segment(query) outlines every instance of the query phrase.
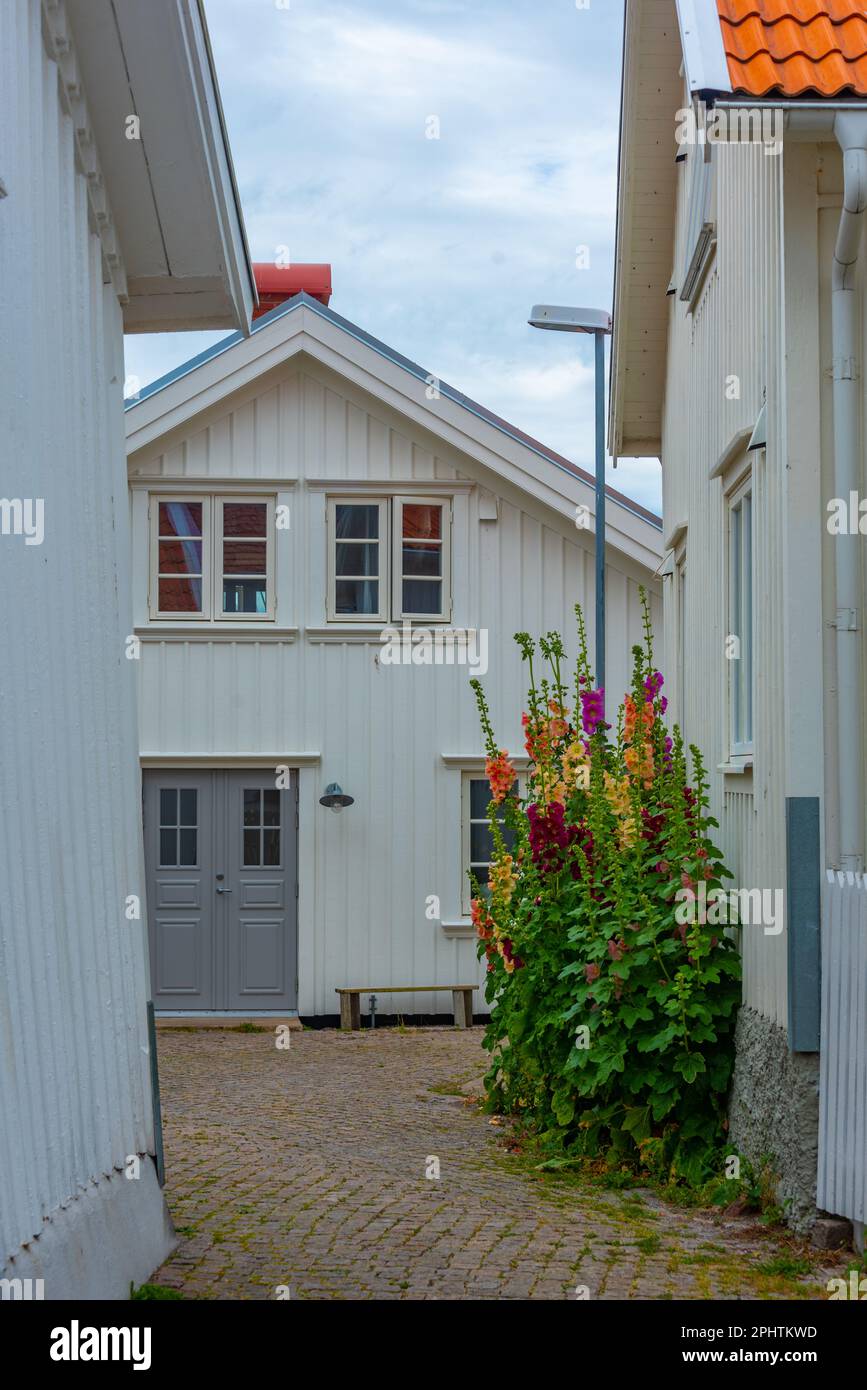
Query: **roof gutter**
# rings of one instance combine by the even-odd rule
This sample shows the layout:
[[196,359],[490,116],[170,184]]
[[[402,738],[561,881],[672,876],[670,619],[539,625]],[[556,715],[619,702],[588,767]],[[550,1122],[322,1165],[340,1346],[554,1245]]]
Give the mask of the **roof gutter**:
[[[861,389],[859,300],[856,284],[856,269],[867,206],[867,112],[862,105],[860,113],[837,113],[833,130],[842,150],[844,179],[843,202],[832,269],[834,475],[835,495],[846,500],[861,490]],[[843,533],[834,536],[836,611],[835,619],[838,704],[838,784],[840,869],[861,873],[864,865],[864,809],[862,793],[863,749],[861,671],[862,644],[860,534]]]

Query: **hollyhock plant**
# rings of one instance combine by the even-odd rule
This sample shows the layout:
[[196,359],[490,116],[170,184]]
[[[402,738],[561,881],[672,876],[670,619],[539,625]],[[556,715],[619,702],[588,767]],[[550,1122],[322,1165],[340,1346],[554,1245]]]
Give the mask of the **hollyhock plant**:
[[[512,762],[496,741],[482,684],[472,680],[487,747],[493,861],[485,889],[474,883],[473,918],[488,965],[486,992],[492,1015],[484,1040],[493,1060],[486,1082],[490,1106],[524,1117],[553,1151],[606,1156],[613,1162],[700,1181],[710,1173],[722,1143],[724,1107],[733,1061],[733,1028],[740,995],[740,958],[732,935],[715,936],[703,920],[685,924],[676,916],[677,896],[704,878],[710,892],[730,876],[710,838],[706,773],[698,748],[690,748],[691,774],[679,730],[667,727],[663,677],[654,662],[646,596],[642,593],[645,641],[634,648],[632,684],[615,715],[590,671],[582,612],[577,607],[578,659],[570,694],[563,642],[554,632],[535,642],[524,632],[515,637],[528,668],[530,689],[522,721],[528,758],[525,794],[518,796]],[[589,1033],[589,1046],[575,1039]]]

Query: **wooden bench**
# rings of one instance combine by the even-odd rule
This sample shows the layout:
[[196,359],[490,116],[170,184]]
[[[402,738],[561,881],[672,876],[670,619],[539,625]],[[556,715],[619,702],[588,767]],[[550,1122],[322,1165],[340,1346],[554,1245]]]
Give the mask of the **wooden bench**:
[[450,990],[453,998],[454,1025],[459,1028],[465,1028],[472,1025],[473,1017],[473,992],[478,989],[479,985],[461,985],[457,986],[368,987],[344,988],[335,989],[340,997],[341,1030],[358,1030],[361,1026],[360,994],[364,993],[376,995],[386,993],[433,992]]

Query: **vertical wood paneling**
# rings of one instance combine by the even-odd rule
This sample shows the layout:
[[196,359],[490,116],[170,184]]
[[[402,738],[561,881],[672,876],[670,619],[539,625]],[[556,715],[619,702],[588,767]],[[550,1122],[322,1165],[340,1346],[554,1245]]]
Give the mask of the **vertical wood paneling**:
[[131,612],[122,401],[122,324],[113,289],[104,286],[99,242],[89,228],[85,178],[76,168],[72,122],[60,106],[56,67],[44,55],[39,4],[11,0],[0,8],[0,168],[8,194],[0,210],[0,376],[2,383],[2,495],[44,500],[45,539],[30,548],[19,535],[0,536],[0,589],[4,596],[4,656],[0,669],[0,759],[3,832],[0,853],[0,1269],[18,1248],[41,1234],[52,1214],[153,1144],[147,1049],[145,923],[124,918],[126,896],[143,894],[134,666],[123,654]]
[[[782,555],[786,456],[785,406],[781,365],[785,357],[781,329],[782,159],[766,155],[760,146],[718,144],[713,151],[717,165],[717,250],[693,312],[674,295],[670,307],[669,353],[663,439],[664,512],[667,529],[687,521],[686,667],[685,724],[688,739],[699,746],[711,773],[712,812],[720,822],[719,839],[737,883],[745,887],[785,889],[785,779]],[[753,455],[755,593],[755,755],[752,776],[726,776],[716,768],[727,760],[729,749],[727,631],[727,510],[722,480],[708,474],[737,432],[754,426],[766,392],[768,405],[768,450]],[[755,1009],[786,1026],[786,938],[747,928],[743,929],[744,999]],[[681,274],[689,160],[680,172],[675,282]],[[666,624],[665,668],[673,688],[677,669],[676,623]],[[665,604],[674,610],[674,593],[666,586]]]

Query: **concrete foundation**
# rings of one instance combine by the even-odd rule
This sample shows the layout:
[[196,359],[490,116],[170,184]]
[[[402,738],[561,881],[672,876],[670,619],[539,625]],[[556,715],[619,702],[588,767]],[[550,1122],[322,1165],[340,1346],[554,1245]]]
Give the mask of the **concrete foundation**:
[[[143,1284],[178,1244],[150,1155],[143,1155],[139,1179],[129,1179],[119,1170],[93,1183],[65,1205],[55,1210],[45,1221],[43,1230],[0,1269],[0,1280],[43,1281],[39,1293],[47,1300],[128,1300],[131,1286]],[[0,1297],[21,1296],[14,1285]]]
[[790,1053],[786,1031],[776,1023],[746,1006],[741,1008],[736,1031],[737,1058],[729,1108],[730,1136],[734,1147],[757,1168],[765,1161],[777,1178],[776,1194],[789,1225],[799,1234],[808,1234],[816,1218],[816,1183],[818,1154],[819,1062],[817,1054]]

